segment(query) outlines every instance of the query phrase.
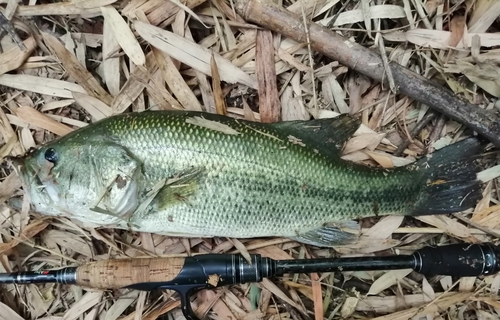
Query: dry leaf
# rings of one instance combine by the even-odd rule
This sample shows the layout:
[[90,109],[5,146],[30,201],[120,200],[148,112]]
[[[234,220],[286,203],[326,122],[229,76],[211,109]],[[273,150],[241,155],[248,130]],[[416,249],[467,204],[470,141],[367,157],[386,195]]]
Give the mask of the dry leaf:
[[115,37],[113,33],[112,27],[109,21],[105,19],[103,29],[102,52],[103,57],[102,60],[102,76],[110,93],[115,97],[119,94],[120,86],[120,57],[111,57],[111,55],[114,55],[119,48],[119,44]]
[[277,296],[281,299],[289,304],[298,310],[304,311],[303,308],[292,300],[276,286],[276,285],[266,278],[265,277],[262,281],[262,285],[268,290]]
[[454,73],[462,73],[471,81],[492,95],[500,98],[500,67],[495,63],[491,61],[477,62],[474,64],[462,60],[458,60],[452,65],[446,65],[445,72]]
[[101,300],[104,292],[92,292],[88,291],[90,292],[85,293],[82,298],[78,300],[75,304],[72,305],[70,309],[66,311],[62,319],[60,320],[75,320],[79,318],[85,311],[93,307],[98,304]]
[[390,238],[397,228],[399,228],[404,220],[404,216],[397,216],[387,216],[380,219],[376,224],[366,231],[363,232],[363,236],[370,238],[377,239],[385,239]]
[[18,313],[13,310],[8,306],[0,301],[0,320],[24,320],[22,317],[18,315]]
[[[111,105],[114,114],[123,113],[137,99],[146,87],[146,79],[150,79],[150,75],[141,68],[135,68],[126,82],[121,89],[119,94],[114,99]],[[164,103],[174,109],[182,109],[177,101],[167,92],[165,88],[155,88],[148,93],[154,96],[154,100],[158,103],[166,102]],[[151,51],[146,57],[146,69],[151,73],[157,72],[155,61],[153,58],[153,54]]]
[[125,53],[135,65],[140,66],[145,66],[146,59],[141,47],[134,35],[127,24],[122,17],[118,12],[113,6],[104,6],[100,8],[106,22],[110,27],[114,37],[121,47]]
[[351,317],[356,309],[357,303],[358,305],[359,299],[356,297],[348,297],[345,301],[340,311],[341,317],[345,319]]
[[486,1],[476,1],[475,6],[469,21],[469,32],[473,33],[477,33],[486,32],[488,29],[498,17],[500,14],[500,2],[496,0],[488,0]]
[[[429,47],[437,49],[448,49],[450,48],[449,44],[452,36],[451,32],[440,30],[418,29],[413,29],[405,32],[406,41],[418,45],[418,46]],[[461,49],[470,48],[473,36],[479,36],[481,47],[492,47],[500,45],[500,34],[484,33],[467,33],[455,47],[457,49]]]
[[17,173],[13,172],[7,176],[0,184],[0,201],[4,202],[5,201],[14,195],[14,194],[22,185],[21,181]]
[[344,255],[355,254],[366,254],[386,250],[394,247],[400,244],[401,242],[400,240],[390,239],[375,239],[368,237],[361,236],[356,242],[346,245],[338,246],[334,246],[335,250]]
[[93,117],[93,121],[97,121],[103,119],[112,115],[112,109],[100,100],[96,98],[82,93],[74,92],[73,95],[75,102],[83,108]]
[[455,220],[443,215],[437,216],[419,216],[414,218],[421,221],[434,226],[442,230],[447,233],[464,240],[470,242],[480,242],[471,234],[469,229]]
[[100,85],[90,72],[85,69],[76,57],[61,44],[57,38],[48,33],[42,32],[42,35],[46,43],[61,62],[61,63],[69,74],[74,78],[76,82],[80,84],[84,87],[88,94],[93,96],[110,105],[113,99]]
[[367,150],[363,151],[368,155],[374,160],[381,166],[384,168],[394,168],[395,166],[392,160],[392,157],[388,155],[381,152],[372,152]]
[[344,148],[343,154],[348,154],[366,148],[372,152],[380,143],[385,136],[384,132],[380,134],[376,133],[369,133],[357,135],[353,138],[349,139]]
[[[211,76],[210,65],[210,61],[212,53],[208,50],[197,44],[175,34],[146,23],[139,21],[135,21],[135,28],[139,35],[152,45],[168,54],[172,57],[199,71],[207,75]],[[213,53],[219,69],[221,80],[231,83],[241,83],[255,89],[257,88],[257,84],[256,80],[235,66],[229,61],[217,54]]]
[[73,129],[63,124],[52,119],[46,115],[42,113],[31,107],[19,107],[16,111],[16,115],[23,120],[38,127],[45,129],[56,134],[56,135],[63,136],[73,131]]
[[4,74],[0,76],[0,85],[6,86],[20,90],[28,91],[48,95],[64,98],[73,98],[73,92],[86,93],[85,89],[81,86],[76,84],[65,81],[29,75],[19,74],[16,75],[12,74]]
[[212,54],[210,62],[212,78],[212,85],[213,93],[215,104],[216,112],[217,114],[227,116],[227,108],[223,94],[221,84],[219,72],[218,67],[213,55]]
[[[310,120],[310,115],[306,109],[302,101],[298,97],[294,97],[293,90],[291,86],[287,86],[283,92],[280,101],[281,105],[282,121],[305,120]],[[298,72],[295,76],[299,76]]]
[[412,317],[423,316],[429,314],[433,314],[447,309],[447,308],[460,302],[466,301],[472,294],[470,293],[456,293],[443,298],[438,300],[434,302],[421,307],[413,307],[413,308],[397,312],[389,315],[373,318],[373,320],[407,320]]
[[7,243],[0,243],[0,254],[1,254],[13,248],[23,241],[28,240],[32,238],[37,234],[46,228],[50,224],[44,220],[36,220],[25,227],[22,231],[21,235],[12,240]]
[[349,112],[349,108],[345,100],[345,94],[342,88],[334,75],[330,75],[322,81],[322,94],[325,99],[331,104],[330,108],[342,114]]
[[244,244],[240,241],[237,239],[233,238],[228,240],[233,243],[233,244],[235,248],[239,250],[239,252],[246,260],[249,264],[252,264],[252,260],[251,257]]
[[118,0],[78,0],[80,1],[62,2],[34,5],[20,5],[17,9],[16,15],[21,16],[30,16],[57,15],[96,15],[101,13],[100,7],[102,6],[112,4]]
[[202,111],[201,105],[197,98],[192,91],[185,81],[172,60],[167,54],[153,47],[152,52],[153,52],[158,66],[165,81],[172,92],[183,107],[187,110]]
[[460,279],[459,286],[459,291],[462,292],[471,292],[474,290],[475,280],[476,282],[476,277],[464,277]]
[[391,270],[385,273],[372,284],[367,295],[374,295],[378,294],[382,291],[398,283],[402,279],[412,272],[412,269],[404,269],[400,270]]
[[43,237],[49,238],[56,243],[61,247],[65,248],[70,250],[81,254],[91,259],[93,256],[92,250],[88,243],[79,237],[72,233],[66,231],[56,230],[48,230],[44,232]]
[[16,69],[23,65],[25,62],[32,54],[37,45],[35,39],[31,37],[23,41],[24,45],[26,46],[27,50],[22,50],[17,46],[13,47],[7,51],[0,54],[0,75]]
[[435,299],[436,297],[436,295],[432,287],[427,280],[427,278],[425,277],[423,277],[422,284],[422,290],[423,300],[427,302],[431,302],[430,301]]
[[448,45],[451,47],[456,47],[462,38],[464,34],[465,21],[465,17],[460,15],[458,15],[453,17],[450,24],[450,28],[451,36],[450,36]]

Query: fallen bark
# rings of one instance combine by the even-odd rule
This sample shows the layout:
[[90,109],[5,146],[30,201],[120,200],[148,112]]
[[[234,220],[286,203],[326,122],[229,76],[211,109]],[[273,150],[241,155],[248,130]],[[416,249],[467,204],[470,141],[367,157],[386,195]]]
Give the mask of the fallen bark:
[[[298,42],[305,43],[308,35],[312,49],[339,62],[344,65],[375,80],[387,84],[386,74],[382,58],[375,52],[349,40],[326,28],[313,22],[308,22],[305,29],[302,17],[291,12],[286,9],[267,0],[235,0],[236,11],[246,20],[288,37]],[[389,65],[394,81],[399,92],[427,105],[431,108],[470,128],[489,140],[496,146],[500,148],[500,114],[488,111],[461,99],[451,91],[394,62],[390,62]]]

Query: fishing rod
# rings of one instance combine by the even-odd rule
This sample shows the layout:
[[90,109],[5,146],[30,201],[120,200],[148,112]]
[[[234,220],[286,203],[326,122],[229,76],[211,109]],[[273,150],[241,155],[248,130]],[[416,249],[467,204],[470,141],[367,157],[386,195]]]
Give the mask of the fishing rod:
[[244,283],[259,282],[263,279],[293,273],[383,270],[411,269],[426,276],[443,275],[461,277],[491,275],[500,272],[500,248],[490,243],[480,244],[455,244],[436,247],[427,246],[409,255],[396,255],[377,257],[327,258],[288,260],[275,260],[256,254],[250,255],[251,264],[240,254],[201,254],[192,257],[120,259],[92,262],[76,267],[67,267],[57,270],[51,270],[0,274],[0,284],[21,284],[46,283],[75,284],[86,288],[103,289],[127,288],[148,291],[156,289],[176,290],[180,296],[182,311],[187,320],[198,320],[191,307],[190,296],[197,290]]

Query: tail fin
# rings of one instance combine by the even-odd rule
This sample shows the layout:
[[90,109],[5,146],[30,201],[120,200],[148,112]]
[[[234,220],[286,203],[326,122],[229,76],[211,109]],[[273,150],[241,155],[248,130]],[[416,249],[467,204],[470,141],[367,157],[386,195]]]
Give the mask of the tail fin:
[[466,210],[474,206],[481,197],[481,181],[477,179],[478,166],[474,163],[483,147],[481,142],[474,138],[469,138],[443,148],[416,162],[419,170],[423,170],[425,187],[411,215],[423,215],[452,213]]

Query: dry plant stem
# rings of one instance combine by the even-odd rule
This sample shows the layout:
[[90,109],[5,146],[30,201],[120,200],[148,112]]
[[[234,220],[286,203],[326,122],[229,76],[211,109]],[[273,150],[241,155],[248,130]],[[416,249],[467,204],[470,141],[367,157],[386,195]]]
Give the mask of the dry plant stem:
[[460,220],[465,223],[468,224],[473,227],[484,232],[485,233],[490,235],[496,238],[500,238],[500,233],[497,232],[474,222],[469,219],[465,217],[462,214],[456,213],[452,215],[459,220]]
[[432,146],[437,140],[441,138],[441,132],[442,132],[447,120],[445,115],[442,114],[438,119],[431,134],[429,141],[429,145]]
[[[429,112],[424,116],[411,132],[410,134],[410,138],[412,139],[420,133],[426,125],[436,117],[436,114],[433,112]],[[394,153],[394,156],[400,156],[408,146],[411,142],[409,138],[406,138]]]
[[[312,48],[320,53],[338,61],[344,65],[371,78],[381,82],[386,80],[383,62],[378,54],[356,43],[352,42],[324,27],[312,22],[305,28],[300,16],[294,14],[284,8],[266,0],[235,0],[236,11],[246,20],[255,23],[286,36],[298,42],[303,43],[307,41],[305,29],[309,30],[309,37]],[[389,65],[396,85],[400,92],[465,125],[491,141],[495,146],[500,147],[500,115],[492,112],[488,112],[459,98],[452,92],[392,61]]]

